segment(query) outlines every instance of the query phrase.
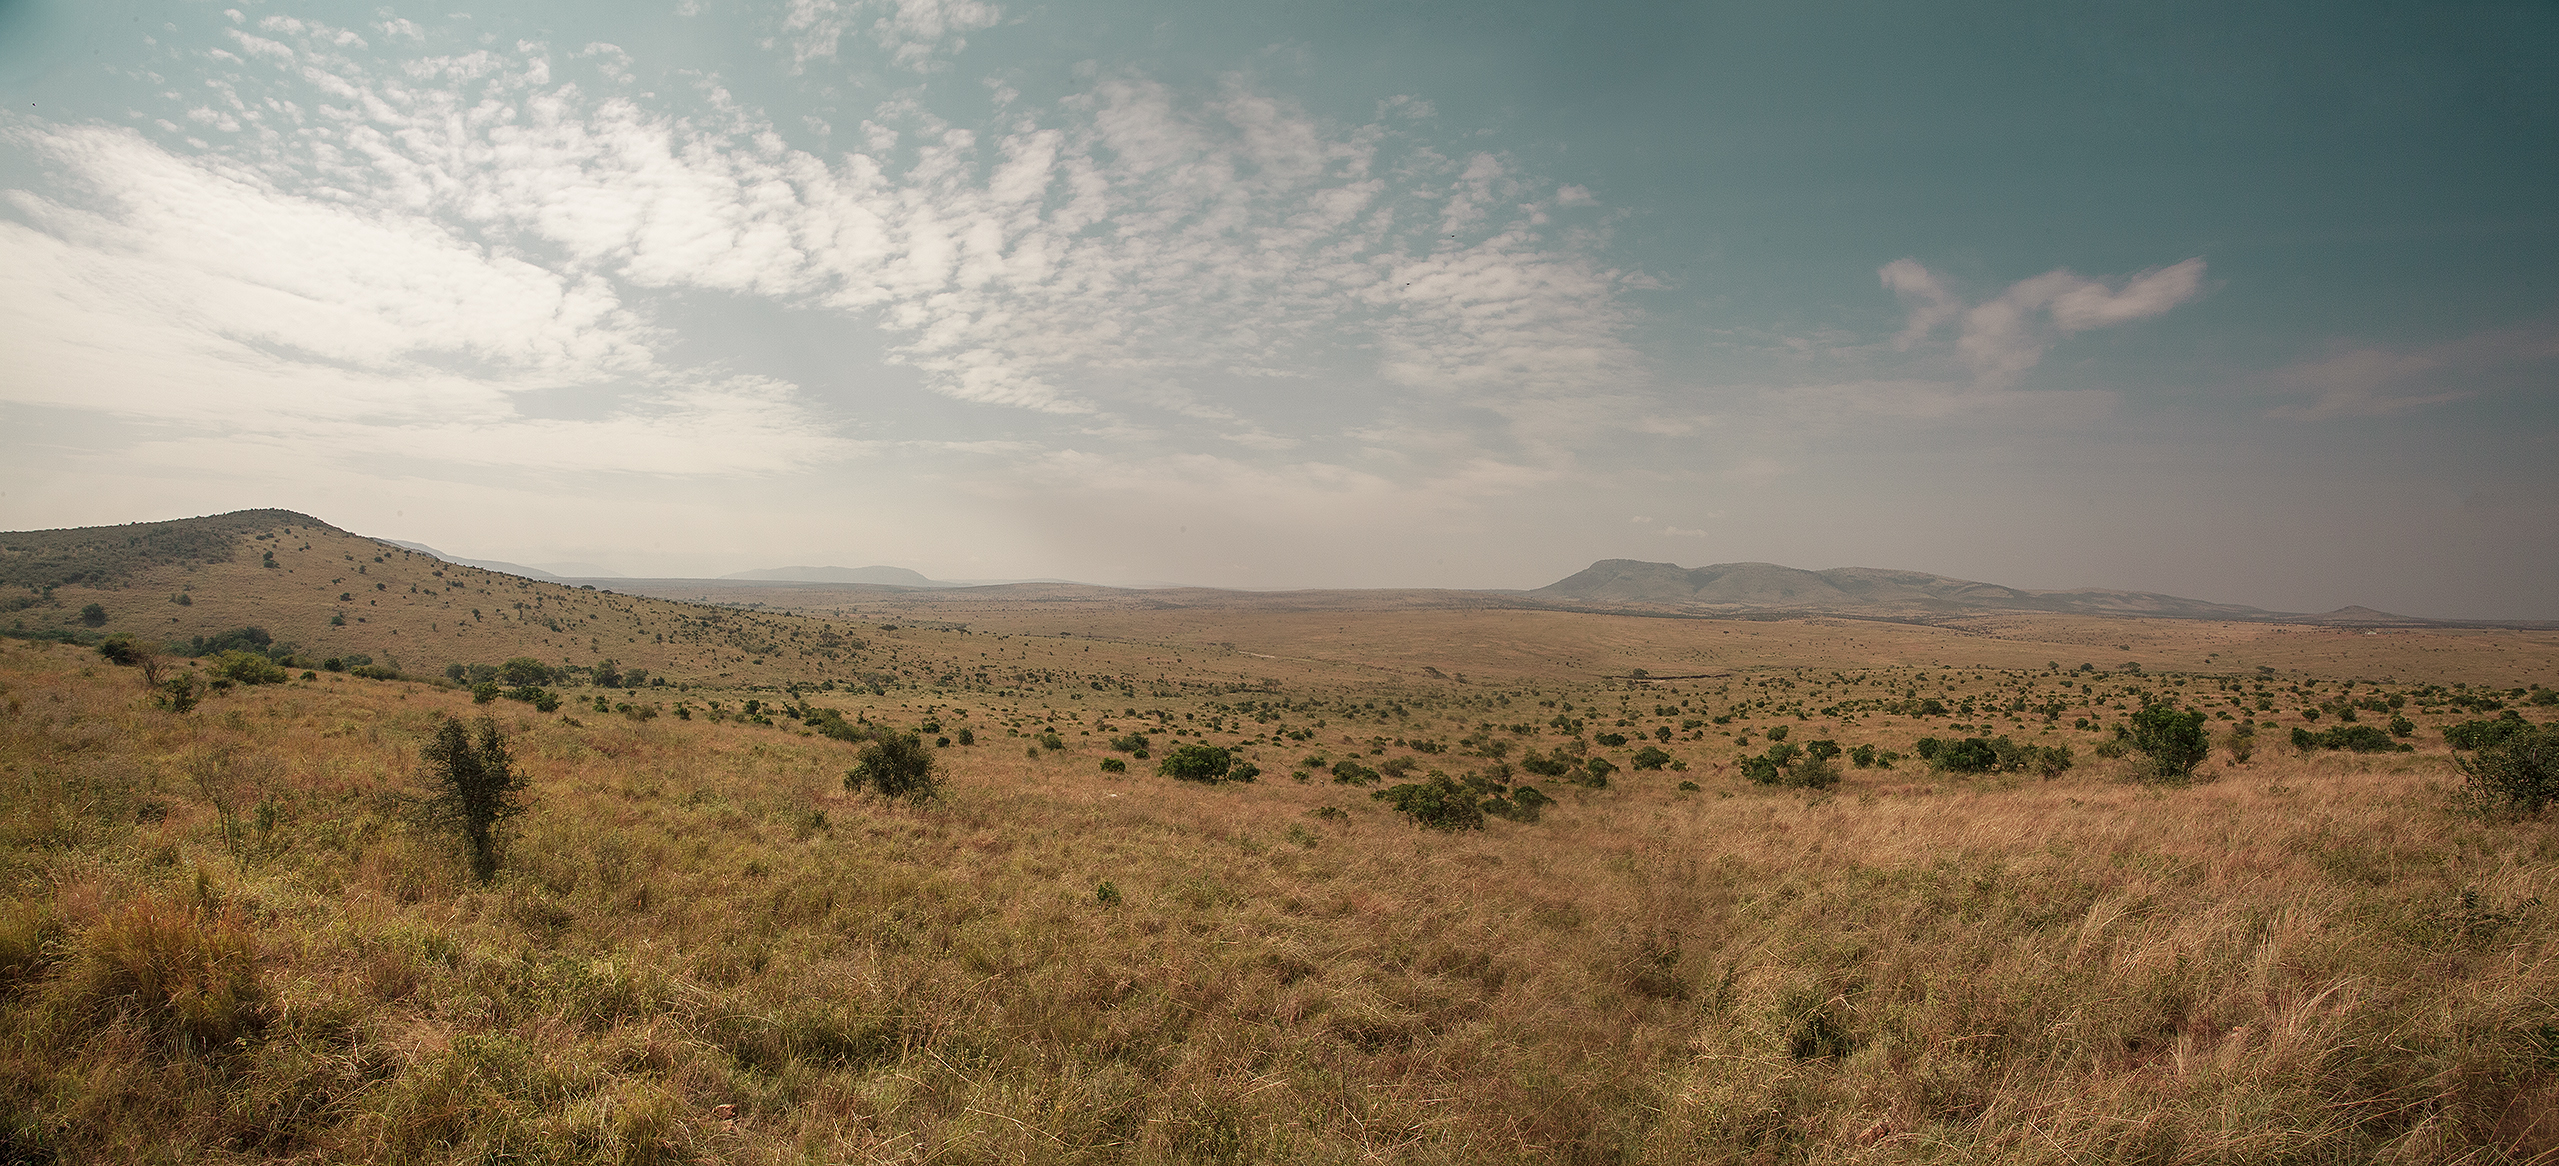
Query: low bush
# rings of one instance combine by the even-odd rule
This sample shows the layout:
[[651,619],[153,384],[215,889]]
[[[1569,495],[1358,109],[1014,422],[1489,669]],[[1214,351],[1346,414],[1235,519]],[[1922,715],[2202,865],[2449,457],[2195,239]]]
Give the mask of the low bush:
[[848,791],[873,790],[886,797],[900,797],[919,800],[933,797],[939,790],[938,766],[930,749],[916,733],[883,733],[863,746],[854,767],[845,775],[844,786]]
[[2504,734],[2496,743],[2480,749],[2475,756],[2457,759],[2471,792],[2490,808],[2530,815],[2540,814],[2553,800],[2559,800],[2559,726],[2530,726]]
[[1174,748],[1158,765],[1159,774],[1180,780],[1212,784],[1228,779],[1236,764],[1232,755],[1223,747],[1198,744],[1187,744]]
[[2465,721],[2443,728],[2442,733],[2448,745],[2457,750],[2481,750],[2497,745],[2512,736],[2525,731],[2530,727],[2515,710],[2504,710],[2497,718]]
[[2306,752],[2314,749],[2345,750],[2362,753],[2387,752],[2413,752],[2413,747],[2396,741],[2383,729],[2369,725],[2338,725],[2316,733],[2301,727],[2292,728],[2290,738],[2295,749]]

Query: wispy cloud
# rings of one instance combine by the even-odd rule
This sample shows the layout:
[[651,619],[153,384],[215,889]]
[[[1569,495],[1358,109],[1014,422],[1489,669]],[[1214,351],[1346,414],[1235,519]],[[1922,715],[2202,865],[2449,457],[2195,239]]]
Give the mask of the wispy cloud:
[[2474,397],[2482,391],[2479,385],[2501,383],[2520,371],[2538,367],[2547,386],[2551,362],[2559,359],[2559,326],[2544,322],[2526,327],[2485,332],[2446,343],[2403,350],[2364,345],[2345,346],[2331,354],[2287,366],[2268,375],[2263,382],[2270,390],[2288,399],[2268,409],[2268,416],[2303,421],[2393,416]]
[[1883,285],[1901,298],[1908,313],[1907,324],[1894,343],[1905,350],[1927,341],[1950,324],[1956,326],[1957,347],[1981,384],[2003,386],[2012,384],[2040,361],[2054,343],[2071,334],[2154,317],[2196,297],[2202,290],[2206,263],[2199,257],[2135,275],[2116,287],[2060,269],[2019,281],[1992,298],[1970,305],[1915,259],[1904,258],[1885,265],[1879,272]]

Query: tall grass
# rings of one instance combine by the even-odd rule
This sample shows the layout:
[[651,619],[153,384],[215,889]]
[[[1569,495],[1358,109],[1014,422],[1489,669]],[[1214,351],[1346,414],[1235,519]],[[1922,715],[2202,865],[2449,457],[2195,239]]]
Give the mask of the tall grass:
[[[8,646],[0,658],[0,1149],[24,1159],[165,1161],[984,1162],[2536,1161],[2559,1155],[2559,861],[2548,825],[2455,813],[2441,755],[2266,755],[2195,786],[2158,790],[2088,766],[2054,780],[1913,781],[1907,772],[1856,771],[1824,796],[1701,773],[1696,794],[1658,780],[1563,791],[1539,822],[1444,835],[1325,782],[1206,786],[1098,771],[1100,741],[1061,752],[948,748],[942,796],[922,804],[845,791],[851,745],[732,722],[502,717],[532,788],[493,882],[475,883],[452,839],[411,825],[396,795],[419,790],[418,751],[440,715],[469,715],[468,694],[363,682],[292,684],[226,694],[186,717],[154,710],[130,677],[63,648]],[[232,758],[233,823],[191,775],[204,757]]]

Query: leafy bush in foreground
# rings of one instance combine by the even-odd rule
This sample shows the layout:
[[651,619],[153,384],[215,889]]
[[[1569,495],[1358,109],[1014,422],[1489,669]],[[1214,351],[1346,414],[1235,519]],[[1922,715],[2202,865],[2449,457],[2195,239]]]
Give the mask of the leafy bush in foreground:
[[2497,743],[2481,749],[2475,757],[2457,759],[2472,792],[2491,806],[2529,815],[2538,814],[2554,800],[2559,800],[2559,726],[2530,726],[2505,734]]

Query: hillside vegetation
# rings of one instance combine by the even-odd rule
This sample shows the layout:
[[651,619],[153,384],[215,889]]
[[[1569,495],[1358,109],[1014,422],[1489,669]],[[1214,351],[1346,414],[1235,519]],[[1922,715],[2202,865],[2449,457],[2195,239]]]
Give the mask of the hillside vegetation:
[[[118,588],[57,587],[0,647],[0,1161],[840,1162],[2538,1161],[2559,1146],[2559,854],[2546,820],[2481,810],[2452,754],[2553,719],[2546,635],[2331,636],[2285,629],[2052,621],[1971,629],[1651,620],[1538,612],[1071,609],[938,592],[907,607],[753,612],[542,585],[442,565],[300,521],[245,530],[229,559],[139,565]],[[455,730],[486,716],[524,785],[482,881],[462,835],[424,813]],[[210,678],[189,710],[88,640],[139,630],[137,610],[192,638],[255,622],[276,675],[252,683],[214,654],[166,668]],[[444,678],[441,664],[495,664],[540,650],[551,708]],[[650,684],[594,684],[612,636]],[[310,655],[397,652],[398,668],[299,667]],[[2209,752],[2163,776],[2164,740],[2191,729]],[[126,597],[99,628],[77,619],[90,596]]]

